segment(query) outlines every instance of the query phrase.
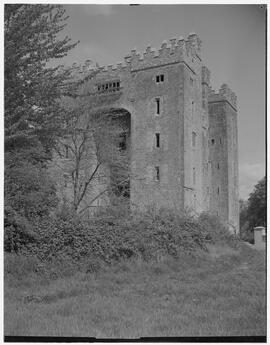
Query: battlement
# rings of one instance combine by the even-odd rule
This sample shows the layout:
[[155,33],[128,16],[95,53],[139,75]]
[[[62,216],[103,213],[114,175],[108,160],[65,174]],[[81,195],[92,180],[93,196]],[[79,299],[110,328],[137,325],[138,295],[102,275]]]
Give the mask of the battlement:
[[157,50],[149,45],[146,49],[142,54],[138,52],[136,48],[132,49],[130,54],[125,56],[124,59],[125,61],[116,65],[117,66],[110,65],[106,67],[99,67],[99,74],[102,78],[102,76],[118,74],[124,72],[128,70],[131,72],[138,70],[145,69],[152,67],[157,67],[163,65],[185,61],[191,65],[197,57],[201,62],[201,41],[195,33],[188,34],[186,41],[182,36],[177,39],[176,37],[170,39],[169,42],[163,41],[161,48]]
[[208,101],[211,102],[219,101],[224,100],[228,101],[236,110],[237,108],[237,97],[235,93],[229,88],[227,84],[222,84],[221,88],[220,88],[218,93],[214,93],[216,92],[212,89],[210,90],[208,98]]

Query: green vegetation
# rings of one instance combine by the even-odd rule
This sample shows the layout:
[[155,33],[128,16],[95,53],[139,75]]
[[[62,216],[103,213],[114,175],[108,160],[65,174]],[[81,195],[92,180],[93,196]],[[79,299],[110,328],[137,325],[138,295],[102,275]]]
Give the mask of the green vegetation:
[[254,236],[253,231],[254,227],[259,226],[266,226],[266,177],[264,177],[255,185],[254,190],[251,192],[247,201],[240,200],[240,235],[242,239],[251,243],[254,243]]

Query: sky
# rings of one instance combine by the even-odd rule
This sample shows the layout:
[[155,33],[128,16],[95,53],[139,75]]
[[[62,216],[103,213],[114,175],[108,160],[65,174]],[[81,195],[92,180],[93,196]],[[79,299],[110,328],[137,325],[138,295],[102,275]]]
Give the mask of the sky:
[[124,57],[135,47],[142,54],[150,44],[153,48],[160,48],[162,41],[175,37],[187,37],[190,32],[196,32],[202,41],[202,56],[204,63],[211,71],[211,84],[214,89],[218,90],[223,83],[227,83],[236,94],[238,98],[238,133],[239,155],[239,192],[240,198],[247,199],[256,184],[265,174],[265,123],[266,119],[265,108],[265,84],[266,72],[265,68],[266,50],[265,41],[266,9],[264,5],[219,5],[215,4],[199,5],[142,5],[138,6],[118,5],[65,5],[66,12],[69,17],[68,24],[63,33],[68,35],[74,41],[80,41],[77,47],[70,52],[63,62],[70,65],[75,62],[81,63],[88,59],[97,62],[100,66],[114,64],[124,61]]

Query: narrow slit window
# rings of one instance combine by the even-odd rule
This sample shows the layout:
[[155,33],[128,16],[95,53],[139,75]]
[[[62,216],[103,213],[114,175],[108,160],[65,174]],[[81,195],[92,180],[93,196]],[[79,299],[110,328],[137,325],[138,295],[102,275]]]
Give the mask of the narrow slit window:
[[192,132],[192,146],[195,147],[196,145],[196,133],[194,132]]
[[194,101],[192,101],[191,104],[191,111],[193,117],[194,114]]
[[67,145],[65,145],[65,158],[69,158],[69,149]]
[[194,166],[193,168],[193,185],[197,184],[196,183],[196,170]]
[[220,144],[222,144],[222,139],[220,137]]
[[159,115],[160,115],[160,98],[157,98],[155,99],[156,103],[156,114]]
[[217,168],[219,171],[220,167],[220,164],[218,162],[217,164]]
[[159,148],[160,148],[160,133],[157,133],[155,134],[156,138],[156,147]]
[[68,183],[68,175],[66,174],[64,174],[64,187],[67,187]]
[[215,139],[212,139],[211,142],[213,146],[215,143]]
[[156,177],[155,175],[156,181],[160,181],[160,168],[161,167],[157,166],[155,168]]
[[220,191],[219,186],[217,189],[217,193],[219,196]]

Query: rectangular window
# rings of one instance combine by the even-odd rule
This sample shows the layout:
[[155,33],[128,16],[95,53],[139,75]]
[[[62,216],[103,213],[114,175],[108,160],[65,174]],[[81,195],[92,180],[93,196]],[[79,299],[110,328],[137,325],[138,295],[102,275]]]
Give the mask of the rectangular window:
[[196,170],[194,166],[193,168],[193,185],[197,184],[196,183]]
[[220,144],[222,144],[222,139],[220,137]]
[[159,148],[160,146],[160,133],[156,133],[155,135],[156,139],[156,147]]
[[156,78],[156,83],[164,82],[164,74],[160,74],[162,75],[157,75]]
[[196,145],[196,133],[194,132],[192,132],[192,146],[195,147]]
[[156,177],[155,175],[156,181],[160,181],[160,168],[161,167],[157,166],[155,168]]
[[219,171],[220,167],[220,164],[218,162],[217,164],[217,168]]
[[194,101],[191,101],[191,113],[193,117],[194,114]]
[[160,115],[160,98],[155,98],[156,106],[156,115]]
[[190,76],[190,85],[193,86],[193,80]]
[[215,139],[211,139],[212,146],[213,145],[215,144]]
[[219,187],[218,186],[217,191],[218,196],[220,192]]

